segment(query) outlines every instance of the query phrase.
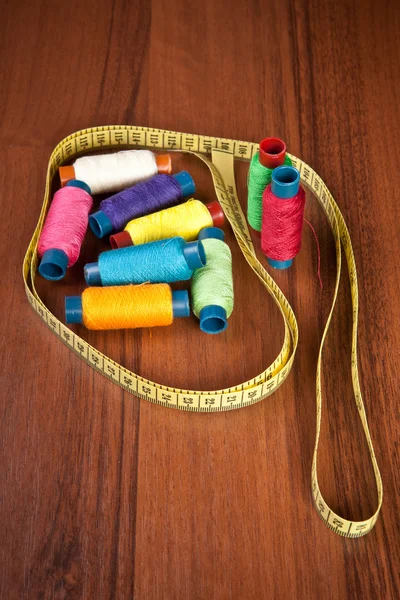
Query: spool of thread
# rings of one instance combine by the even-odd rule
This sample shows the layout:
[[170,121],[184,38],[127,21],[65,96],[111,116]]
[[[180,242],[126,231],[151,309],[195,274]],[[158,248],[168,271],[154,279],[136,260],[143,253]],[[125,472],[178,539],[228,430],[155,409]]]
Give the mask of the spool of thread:
[[127,224],[124,231],[110,236],[111,248],[120,248],[133,245],[146,244],[150,242],[179,236],[188,241],[196,240],[201,229],[215,225],[220,228],[224,223],[224,215],[220,204],[216,201],[206,205],[197,200],[191,199],[183,204],[137,219],[133,220]]
[[64,166],[59,168],[61,185],[65,186],[69,180],[74,179],[85,181],[91,189],[93,194],[107,193],[121,190],[152,177],[158,173],[168,174],[172,173],[171,158],[170,154],[156,155],[148,150],[129,150],[115,153],[87,156],[77,159],[72,166]]
[[203,229],[199,234],[199,238],[203,243],[206,255],[206,265],[194,271],[192,282],[192,295],[193,311],[200,321],[200,327],[203,332],[211,334],[216,334],[225,330],[228,325],[228,319],[232,313],[234,305],[234,299],[232,265],[232,258],[230,248],[224,241],[224,232],[220,229],[212,227]]
[[108,251],[100,254],[98,262],[87,264],[84,269],[84,273],[87,284],[91,286],[110,286],[145,283],[168,283],[191,279],[194,270],[206,265],[206,257],[202,241],[197,241],[186,243],[182,237],[177,237],[150,243]]
[[94,234],[100,238],[122,229],[132,219],[147,215],[172,206],[182,201],[185,196],[189,196],[195,193],[195,185],[193,179],[185,170],[172,176],[160,174],[144,182],[139,183],[101,202],[100,210],[90,216],[89,223]]
[[281,166],[273,171],[271,184],[266,189],[263,195],[263,214],[261,246],[269,264],[276,269],[285,269],[291,266],[293,259],[301,249],[301,242],[305,203],[305,193],[300,184],[300,174],[298,170],[289,166]]
[[84,290],[81,296],[66,296],[65,301],[66,324],[77,323],[84,324],[87,329],[99,330],[129,329],[160,326],[166,326],[172,324],[174,317],[190,317],[189,296],[186,290],[172,291],[168,284],[149,284],[136,286],[132,285],[117,287],[90,287]]
[[48,280],[61,280],[65,275],[66,269],[74,264],[78,259],[88,224],[89,213],[92,207],[93,201],[90,194],[91,190],[85,182],[71,179],[64,188],[57,191],[54,195],[38,244],[38,253],[41,258],[41,262],[39,266],[39,273]]
[[286,152],[286,144],[281,140],[277,138],[266,138],[260,142],[259,151],[254,156],[250,164],[248,179],[248,197],[247,216],[250,226],[255,230],[260,232],[262,228],[262,195],[267,185],[271,183],[272,171],[279,166],[285,164],[291,167],[292,163]]

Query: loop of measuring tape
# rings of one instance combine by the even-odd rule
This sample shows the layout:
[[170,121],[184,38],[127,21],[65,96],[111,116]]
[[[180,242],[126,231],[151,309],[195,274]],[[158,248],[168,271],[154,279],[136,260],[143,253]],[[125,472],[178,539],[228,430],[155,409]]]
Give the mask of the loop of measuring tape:
[[[234,159],[250,161],[258,149],[258,144],[222,138],[211,137],[133,126],[105,126],[79,131],[69,136],[59,143],[51,155],[48,166],[44,199],[38,223],[26,253],[23,265],[23,276],[27,295],[32,307],[58,338],[93,368],[127,391],[143,399],[165,406],[196,412],[217,412],[241,408],[258,402],[270,395],[283,383],[291,370],[298,342],[298,328],[295,316],[287,299],[257,258],[245,218],[238,199],[234,174]],[[130,371],[98,351],[57,319],[43,303],[35,287],[38,256],[37,246],[50,200],[51,182],[59,166],[81,154],[101,150],[136,147],[183,152],[193,154],[203,161],[210,170],[218,199],[232,228],[240,248],[247,262],[274,300],[283,318],[285,329],[283,345],[275,361],[257,377],[231,388],[205,392],[172,388],[152,382]],[[383,496],[382,482],[370,435],[359,383],[357,356],[358,288],[355,260],[349,233],[342,214],[322,179],[311,168],[298,158],[289,155],[295,167],[299,170],[302,184],[313,193],[327,216],[335,241],[337,268],[334,296],[319,349],[316,380],[316,438],[312,464],[312,494],[318,514],[329,528],[344,537],[360,537],[370,532],[376,522],[381,508]],[[331,320],[339,289],[341,266],[341,246],[346,257],[350,281],[353,315],[351,368],[354,396],[367,442],[377,485],[378,507],[373,516],[364,521],[348,521],[333,512],[323,498],[318,484],[317,469],[318,446],[321,426],[322,399],[321,386],[321,367],[323,347]]]

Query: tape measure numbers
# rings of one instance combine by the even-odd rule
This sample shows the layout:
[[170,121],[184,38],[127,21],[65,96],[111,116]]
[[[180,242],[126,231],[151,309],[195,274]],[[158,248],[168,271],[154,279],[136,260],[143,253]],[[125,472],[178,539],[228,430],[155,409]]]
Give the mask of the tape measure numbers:
[[[235,409],[259,402],[274,392],[285,380],[291,370],[298,342],[298,328],[294,312],[285,296],[257,258],[245,218],[238,199],[234,174],[234,159],[250,161],[258,149],[258,144],[222,138],[209,137],[134,126],[105,126],[76,132],[59,143],[51,155],[48,166],[44,199],[38,223],[27,251],[23,265],[23,275],[27,296],[32,306],[49,328],[72,350],[93,368],[130,393],[157,404],[195,412],[217,412]],[[37,245],[49,204],[52,179],[61,165],[85,152],[136,147],[191,153],[203,161],[210,170],[218,199],[232,228],[240,248],[249,265],[273,298],[284,320],[285,331],[283,346],[274,362],[255,378],[232,388],[212,391],[179,390],[152,382],[128,370],[97,350],[58,320],[43,303],[35,287],[38,256]],[[314,194],[326,214],[335,240],[337,269],[334,297],[320,345],[317,367],[316,386],[316,438],[312,466],[312,493],[318,514],[330,529],[345,537],[360,537],[369,532],[375,524],[382,504],[383,495],[382,482],[369,431],[359,383],[357,357],[358,292],[355,260],[349,233],[342,214],[322,179],[308,165],[290,154],[294,166],[299,170],[302,184]],[[368,445],[378,492],[378,507],[373,516],[365,521],[353,522],[336,515],[323,499],[318,484],[317,469],[318,447],[321,425],[322,400],[321,385],[321,365],[323,348],[338,294],[341,268],[342,246],[347,261],[350,280],[353,314],[351,368],[354,396]]]

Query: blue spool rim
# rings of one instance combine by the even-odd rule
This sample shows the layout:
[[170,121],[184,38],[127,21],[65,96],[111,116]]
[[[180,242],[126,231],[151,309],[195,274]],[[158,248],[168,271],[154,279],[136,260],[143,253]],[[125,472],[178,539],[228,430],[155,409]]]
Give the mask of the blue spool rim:
[[43,255],[38,269],[41,276],[50,281],[56,281],[60,280],[65,276],[69,260],[68,256],[63,250],[54,248],[46,250]]
[[293,261],[293,259],[288,259],[284,261],[281,261],[273,259],[267,257],[267,261],[269,265],[276,269],[283,270],[288,268],[292,265]]
[[89,194],[91,194],[91,189],[88,184],[81,180],[73,179],[71,180],[70,180],[66,183],[65,187],[74,187],[82,189],[88,193]]
[[200,329],[204,332],[208,334],[216,334],[220,333],[226,329],[228,325],[226,310],[222,307],[218,305],[210,305],[202,308],[199,315],[200,323]]
[[110,220],[106,214],[101,210],[89,215],[89,224],[92,231],[96,237],[100,239],[112,233],[114,229],[112,224]]
[[271,182],[271,191],[277,198],[286,199],[293,198],[298,193],[300,185],[300,173],[296,168],[288,165],[282,165],[273,170]]
[[222,241],[224,241],[224,239],[225,235],[223,230],[219,228],[215,227],[205,227],[200,231],[198,236],[198,240],[202,241],[206,239],[218,239]]

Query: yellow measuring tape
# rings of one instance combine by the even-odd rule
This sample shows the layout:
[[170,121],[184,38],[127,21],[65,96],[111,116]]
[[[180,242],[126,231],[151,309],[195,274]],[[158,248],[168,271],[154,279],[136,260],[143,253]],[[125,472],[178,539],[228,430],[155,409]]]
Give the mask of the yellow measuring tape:
[[[48,166],[44,199],[38,223],[24,259],[23,272],[26,293],[32,306],[49,328],[72,350],[92,367],[127,391],[143,399],[165,406],[196,412],[217,412],[240,408],[259,402],[274,392],[285,380],[291,370],[298,342],[298,327],[294,313],[287,299],[257,258],[237,193],[234,174],[234,159],[249,161],[258,150],[258,144],[222,138],[211,137],[133,126],[105,126],[79,131],[69,136],[59,143],[51,155]],[[59,167],[84,152],[136,147],[193,153],[210,168],[216,193],[242,252],[249,265],[273,298],[283,317],[285,328],[284,342],[278,357],[267,369],[255,378],[235,387],[208,392],[172,388],[152,382],[128,370],[94,348],[58,320],[46,307],[36,291],[35,282],[37,267],[37,246],[50,200],[51,182]],[[370,435],[359,383],[357,358],[358,290],[355,260],[349,233],[342,214],[322,179],[303,161],[290,155],[294,166],[299,170],[302,184],[312,192],[319,202],[327,217],[335,240],[337,269],[334,297],[320,345],[316,378],[316,438],[312,466],[312,493],[318,514],[329,528],[344,537],[360,537],[368,533],[374,526],[381,508],[383,496],[382,482]],[[320,434],[322,405],[321,382],[321,365],[323,348],[337,297],[341,270],[341,246],[346,257],[350,280],[353,314],[351,367],[354,396],[368,445],[378,491],[378,507],[373,516],[364,521],[348,521],[333,512],[322,497],[318,484],[317,469],[318,446]]]

